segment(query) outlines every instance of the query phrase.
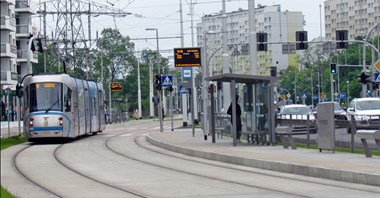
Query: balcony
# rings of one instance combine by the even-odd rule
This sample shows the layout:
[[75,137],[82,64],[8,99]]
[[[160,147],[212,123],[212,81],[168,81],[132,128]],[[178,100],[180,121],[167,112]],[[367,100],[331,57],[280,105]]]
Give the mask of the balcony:
[[18,57],[16,56],[17,54],[17,47],[14,45],[9,44],[5,43],[7,44],[1,44],[0,50],[1,54],[0,56],[3,57],[7,57],[14,58]]
[[[28,55],[27,50],[17,50],[17,62],[27,62]],[[38,61],[38,53],[33,53],[33,54],[30,60],[33,63],[37,63]],[[31,53],[32,55],[32,52]]]
[[12,18],[8,16],[1,16],[1,27],[0,29],[3,30],[16,31],[16,22],[15,18]]
[[16,0],[15,8],[15,12],[24,12],[35,13],[36,11],[36,7],[35,3],[31,2],[31,0]]
[[1,71],[1,84],[4,85],[15,85],[17,84],[18,76],[16,72],[6,71]]
[[17,25],[16,28],[16,36],[19,37],[29,37],[29,35],[33,30],[32,25],[25,24],[23,25]]

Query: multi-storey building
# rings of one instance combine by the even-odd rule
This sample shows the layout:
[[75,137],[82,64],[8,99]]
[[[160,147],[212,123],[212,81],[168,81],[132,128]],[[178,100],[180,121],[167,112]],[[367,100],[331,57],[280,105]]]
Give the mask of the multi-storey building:
[[1,38],[1,52],[0,56],[1,66],[1,86],[2,90],[17,83],[17,73],[16,60],[17,56],[16,37],[16,30],[15,9],[14,0],[1,0],[1,24],[0,28]]
[[[370,29],[380,22],[380,0],[324,0],[325,26],[325,35],[328,40],[335,40],[336,35],[335,32],[337,30],[348,30],[348,40],[354,40],[358,36],[366,36],[366,35]],[[372,32],[380,32],[380,28],[379,26]]]
[[[15,86],[22,76],[28,73],[31,73],[31,67],[27,65],[27,59],[28,55],[27,51],[30,34],[37,36],[37,28],[32,26],[32,15],[35,14],[36,6],[31,0],[0,0],[1,4],[1,24],[0,28],[1,32],[1,53],[0,57],[1,61],[1,89],[11,88],[10,89],[15,91]],[[30,63],[37,63],[37,58],[36,54],[30,53]]]
[[[295,41],[295,31],[303,31],[304,21],[304,17],[301,12],[285,11],[281,11],[280,5],[266,6],[259,5],[255,10],[256,16],[256,32],[263,32],[268,34],[268,42],[274,44],[268,44],[268,50],[258,52],[257,57],[257,65],[258,71],[257,75],[270,75],[270,67],[275,66],[280,70],[285,69],[289,66],[298,66],[296,50],[292,50],[292,53],[283,54],[283,46],[278,42]],[[234,73],[250,74],[249,53],[249,27],[248,10],[239,9],[238,11],[227,13],[227,36],[229,52],[229,59],[230,71]],[[197,24],[197,42],[198,46],[204,46],[204,31],[222,32],[222,13],[215,14],[202,16],[202,22]],[[223,43],[222,33],[207,35],[207,54],[210,55],[219,50]],[[209,65],[210,70],[210,74],[218,74],[222,73],[222,66],[221,53],[216,53]]]

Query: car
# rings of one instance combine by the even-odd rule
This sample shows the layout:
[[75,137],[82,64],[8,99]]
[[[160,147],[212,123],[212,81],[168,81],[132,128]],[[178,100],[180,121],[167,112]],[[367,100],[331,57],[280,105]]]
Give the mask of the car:
[[[357,130],[364,129],[380,129],[380,123],[379,119],[380,113],[380,98],[356,98],[351,101],[349,106],[347,110],[347,118],[350,122],[351,121],[353,116],[355,121],[356,127]],[[350,133],[352,132],[352,129],[350,125],[347,129],[347,132]]]
[[283,121],[288,120],[289,122],[293,121],[294,123],[297,122],[294,127],[293,125],[293,131],[294,133],[299,132],[305,132],[306,128],[308,124],[307,122],[308,118],[311,121],[309,125],[309,128],[312,133],[316,133],[317,129],[315,121],[315,117],[313,113],[313,112],[309,106],[301,104],[289,104],[291,105],[287,105],[283,106],[277,116],[277,119]]

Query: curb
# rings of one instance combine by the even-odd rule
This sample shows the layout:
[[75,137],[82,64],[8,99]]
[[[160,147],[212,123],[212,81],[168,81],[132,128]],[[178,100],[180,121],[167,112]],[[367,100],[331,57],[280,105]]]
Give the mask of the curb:
[[199,150],[176,145],[161,141],[152,137],[150,133],[146,136],[148,141],[149,142],[156,146],[175,152],[191,156],[196,157],[217,161],[233,164],[268,170],[300,175],[319,178],[334,180],[353,183],[364,184],[369,185],[380,186],[380,175],[372,174],[364,172],[357,172],[333,169],[321,167],[314,167],[297,164],[293,164],[276,161],[269,161],[243,157],[233,156],[226,154],[216,153]]

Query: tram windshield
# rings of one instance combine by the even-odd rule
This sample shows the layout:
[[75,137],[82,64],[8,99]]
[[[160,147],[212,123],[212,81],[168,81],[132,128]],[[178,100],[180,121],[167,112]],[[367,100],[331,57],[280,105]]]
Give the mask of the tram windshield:
[[51,82],[47,83],[39,83],[31,84],[27,90],[27,97],[29,98],[30,112],[41,111],[62,111],[62,84],[60,83],[54,83]]

